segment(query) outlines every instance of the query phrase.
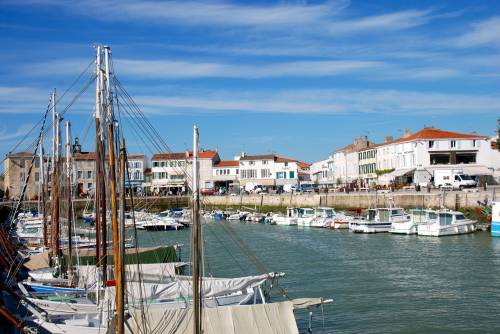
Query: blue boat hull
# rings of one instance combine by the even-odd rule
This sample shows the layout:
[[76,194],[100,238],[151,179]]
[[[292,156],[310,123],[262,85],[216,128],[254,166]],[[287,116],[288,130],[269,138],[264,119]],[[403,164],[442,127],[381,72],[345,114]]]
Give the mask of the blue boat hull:
[[85,290],[83,289],[68,288],[51,286],[33,284],[29,284],[30,288],[35,292],[40,293],[74,293],[78,294],[85,293]]
[[491,226],[491,236],[493,236],[500,237],[500,221],[492,221]]

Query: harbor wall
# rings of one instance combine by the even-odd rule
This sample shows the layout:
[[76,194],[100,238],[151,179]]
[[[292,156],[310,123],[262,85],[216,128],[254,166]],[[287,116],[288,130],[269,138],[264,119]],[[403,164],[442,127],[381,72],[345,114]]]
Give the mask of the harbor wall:
[[451,209],[469,208],[478,206],[478,201],[482,202],[486,201],[489,202],[495,199],[496,195],[494,190],[492,191],[468,192],[437,192],[427,193],[423,192],[399,193],[369,193],[299,194],[282,194],[278,195],[270,194],[254,195],[232,196],[207,196],[202,198],[203,204],[218,207],[235,207],[244,206],[258,208],[272,207],[275,208],[298,207],[312,207],[325,206],[346,209],[350,209],[374,207],[386,207],[391,205],[405,208],[424,207],[437,208],[444,207]]
[[[350,209],[374,207],[386,207],[391,205],[404,208],[425,207],[436,208],[445,207],[450,209],[471,208],[478,206],[478,201],[489,203],[493,200],[500,199],[500,195],[496,194],[495,189],[485,191],[469,192],[463,191],[441,192],[434,191],[430,193],[422,192],[358,193],[300,194],[295,193],[227,196],[201,196],[202,205],[221,208],[230,207],[236,208],[243,207],[250,207],[260,209],[284,209],[288,207],[312,207],[325,206],[343,209]],[[164,197],[140,197],[134,198],[134,204],[136,208],[151,211],[159,211],[175,207],[187,207],[190,203],[190,196],[166,196]],[[73,202],[78,212],[86,207],[93,208],[93,203],[86,199],[78,199]],[[25,202],[24,207],[37,208],[37,202]],[[12,206],[12,202],[0,202],[0,206]],[[127,208],[131,203],[128,197]]]

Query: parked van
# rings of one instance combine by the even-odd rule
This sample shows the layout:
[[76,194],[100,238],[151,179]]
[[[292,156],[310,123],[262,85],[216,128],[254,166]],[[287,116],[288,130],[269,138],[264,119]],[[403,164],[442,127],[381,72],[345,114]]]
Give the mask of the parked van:
[[434,185],[439,188],[443,187],[447,187],[451,186],[453,190],[454,189],[458,189],[471,188],[476,187],[477,183],[468,175],[463,173],[463,171],[459,170],[444,169],[442,170],[434,170]]

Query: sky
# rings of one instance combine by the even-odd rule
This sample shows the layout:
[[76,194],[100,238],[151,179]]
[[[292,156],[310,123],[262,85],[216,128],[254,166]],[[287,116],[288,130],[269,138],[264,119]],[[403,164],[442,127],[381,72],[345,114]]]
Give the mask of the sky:
[[[333,151],[353,141],[355,137],[366,136],[373,142],[382,142],[385,136],[400,137],[405,129],[417,131],[425,126],[433,126],[451,131],[493,135],[500,115],[500,2],[442,1],[334,1],[231,1],[31,0],[0,0],[0,7],[0,155],[27,148],[36,135],[34,131],[18,145],[25,135],[44,115],[52,89],[56,88],[60,95],[71,88],[59,103],[59,110],[64,109],[88,81],[89,75],[72,84],[94,59],[96,43],[112,47],[115,74],[173,151],[183,151],[191,146],[193,124],[200,128],[200,146],[217,149],[222,159],[231,159],[242,151],[252,155],[273,153],[310,162],[325,159]],[[85,150],[92,150],[93,89],[91,85],[66,112],[65,119],[72,122],[73,136],[79,136]],[[144,146],[139,134],[131,134],[128,140],[128,152],[151,154],[154,148]]]

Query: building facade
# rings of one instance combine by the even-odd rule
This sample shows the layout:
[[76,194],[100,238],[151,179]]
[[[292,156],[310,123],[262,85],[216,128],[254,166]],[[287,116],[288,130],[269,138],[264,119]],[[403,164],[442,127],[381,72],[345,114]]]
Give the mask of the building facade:
[[491,146],[495,138],[474,134],[468,134],[453,132],[427,127],[413,134],[408,134],[402,138],[385,143],[377,147],[377,169],[394,169],[394,171],[379,178],[380,184],[387,184],[393,182],[398,182],[398,178],[402,178],[401,182],[408,183],[413,183],[412,175],[416,169],[427,171],[432,176],[435,169],[452,169],[461,170],[465,173],[474,176],[487,176],[498,178],[500,165],[500,152]]
[[[152,165],[151,169],[152,173],[151,188],[152,193],[156,195],[165,194],[185,194],[192,185],[192,150],[180,153],[155,153],[152,157]],[[213,165],[221,160],[216,150],[203,150],[199,152],[199,175],[200,187],[203,189],[211,189],[214,187],[213,174]]]
[[[4,197],[11,199],[18,199],[21,194],[23,186],[28,178],[29,171],[34,157],[33,153],[27,152],[19,152],[17,153],[13,153],[6,155],[4,162],[4,184],[3,189],[4,193]],[[31,200],[38,198],[40,174],[40,160],[37,156],[33,163],[24,198]]]
[[127,156],[128,164],[128,172],[126,176],[127,180],[126,181],[126,187],[133,191],[137,194],[143,194],[144,178],[144,174],[147,167],[147,159],[145,155],[137,154]]

